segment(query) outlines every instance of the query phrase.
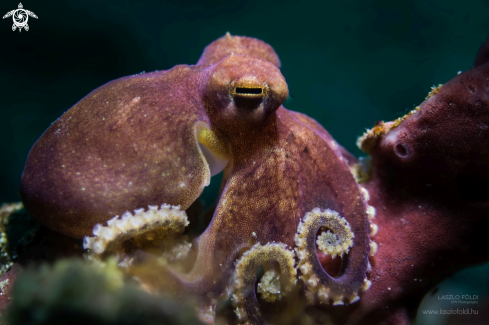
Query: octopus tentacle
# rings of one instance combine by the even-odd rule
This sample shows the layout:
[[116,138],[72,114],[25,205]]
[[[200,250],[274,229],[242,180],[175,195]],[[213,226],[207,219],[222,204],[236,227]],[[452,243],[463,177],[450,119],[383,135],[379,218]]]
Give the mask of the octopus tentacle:
[[[319,248],[323,253],[331,255],[333,259],[338,255],[342,257],[344,254],[348,254],[350,246],[352,248],[354,235],[347,220],[339,216],[337,212],[327,209],[323,213],[317,208],[305,215],[304,223],[311,222],[317,223],[330,229],[320,234],[316,242]],[[300,235],[296,237],[296,243],[299,242],[304,246],[303,240]],[[316,213],[320,213],[322,217],[316,218],[312,215]],[[308,221],[309,218],[315,218],[314,220]],[[306,229],[302,228],[300,229],[304,231]]]
[[281,243],[269,243],[263,246],[258,243],[253,246],[250,250],[246,251],[236,263],[236,272],[234,285],[235,293],[233,296],[233,303],[236,307],[235,311],[238,317],[241,322],[248,322],[252,324],[267,324],[260,312],[254,288],[257,279],[256,274],[258,267],[273,261],[278,262],[280,276],[277,275],[277,270],[270,270],[265,273],[259,285],[258,291],[262,293],[262,298],[270,302],[277,300],[286,295],[292,290],[296,283],[296,271],[293,251],[287,250],[286,245]]
[[[327,274],[321,266],[316,254],[316,242],[319,249],[333,257],[339,255],[348,254],[349,250],[353,245],[353,241],[354,235],[347,220],[342,217],[335,211],[329,209],[323,210],[316,208],[306,214],[302,222],[299,223],[298,230],[295,238],[297,255],[300,261],[298,267],[302,273],[301,277],[308,291],[306,294],[311,303],[316,295],[321,303],[329,303],[331,299],[334,305],[341,305],[345,303],[353,303],[359,299],[358,293],[363,290],[363,284],[352,281],[344,276],[338,278],[334,278]],[[316,241],[316,234],[321,227],[325,227],[329,229],[327,232],[323,232]],[[333,241],[323,239],[329,238]]]
[[[375,218],[376,212],[375,208],[374,207],[367,204],[366,213],[369,221],[371,222],[371,226],[373,224],[371,221]],[[360,190],[362,194],[364,201],[367,202],[370,200],[370,196],[368,190],[365,188],[361,186],[360,185]],[[375,235],[370,235],[373,236]]]
[[[372,268],[370,261],[375,255],[377,253],[378,247],[377,243],[372,239],[378,232],[378,226],[372,221],[375,217],[376,211],[374,207],[367,204],[366,212],[370,225],[370,239],[369,246],[370,250],[369,255],[369,261],[368,265],[367,272],[371,272]],[[361,192],[366,203],[370,200],[370,196],[368,190],[360,185]],[[368,288],[370,285],[368,283]]]
[[171,206],[167,204],[163,204],[159,209],[158,206],[148,206],[148,211],[143,208],[134,210],[134,215],[127,211],[120,216],[122,217],[117,216],[108,221],[106,228],[100,224],[96,224],[93,229],[93,237],[85,236],[83,242],[84,248],[89,250],[89,257],[103,257],[117,250],[122,243],[128,239],[132,239],[139,244],[156,239],[162,239],[171,237],[175,237],[181,234],[189,223],[185,211],[180,209],[180,206]]

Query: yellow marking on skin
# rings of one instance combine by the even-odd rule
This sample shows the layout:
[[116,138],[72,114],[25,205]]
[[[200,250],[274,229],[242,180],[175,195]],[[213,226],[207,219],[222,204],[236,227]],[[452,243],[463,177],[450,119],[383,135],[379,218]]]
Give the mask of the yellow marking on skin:
[[225,141],[219,138],[216,133],[207,128],[199,122],[196,126],[196,130],[197,138],[198,142],[205,146],[218,158],[223,160],[229,158],[229,151]]

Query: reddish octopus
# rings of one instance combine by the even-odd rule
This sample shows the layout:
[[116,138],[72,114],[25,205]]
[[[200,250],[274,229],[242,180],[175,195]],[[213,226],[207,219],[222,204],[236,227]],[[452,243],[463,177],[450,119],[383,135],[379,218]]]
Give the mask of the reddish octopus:
[[[169,70],[124,77],[94,90],[51,125],[31,150],[22,176],[21,197],[28,212],[47,227],[69,237],[83,238],[91,259],[117,254],[127,273],[138,276],[151,290],[193,294],[201,298],[201,318],[213,323],[218,299],[232,298],[239,321],[251,324],[288,323],[410,323],[424,294],[447,275],[463,267],[489,260],[481,236],[488,223],[489,193],[483,183],[489,179],[489,71],[489,39],[480,50],[473,69],[459,75],[445,85],[434,88],[425,102],[402,118],[385,124],[381,122],[359,139],[359,146],[373,157],[368,169],[334,141],[328,132],[313,119],[280,106],[288,95],[288,87],[279,69],[281,61],[269,45],[257,39],[227,35],[208,45],[196,66],[179,65]],[[224,172],[217,206],[205,231],[188,244],[181,236],[189,222],[192,206],[214,175]],[[287,312],[286,304],[294,304],[299,313]],[[283,309],[272,307],[279,300]]]

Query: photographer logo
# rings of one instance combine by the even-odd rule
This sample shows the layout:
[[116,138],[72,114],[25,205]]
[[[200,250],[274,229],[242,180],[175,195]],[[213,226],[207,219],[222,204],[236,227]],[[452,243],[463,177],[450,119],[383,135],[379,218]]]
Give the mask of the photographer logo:
[[14,31],[18,29],[20,33],[23,27],[27,32],[29,29],[29,27],[27,23],[28,22],[28,18],[29,16],[37,19],[39,17],[36,15],[31,11],[23,9],[23,4],[19,2],[18,9],[13,10],[6,13],[3,17],[3,19],[7,18],[11,16],[13,17],[13,20],[12,31]]

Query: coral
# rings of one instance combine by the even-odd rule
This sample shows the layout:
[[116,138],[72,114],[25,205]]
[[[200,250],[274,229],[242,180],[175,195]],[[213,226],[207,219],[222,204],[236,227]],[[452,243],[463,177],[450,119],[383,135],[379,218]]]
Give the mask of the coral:
[[34,220],[29,217],[24,209],[23,204],[19,202],[20,203],[15,203],[3,204],[0,208],[0,276],[6,273],[13,264],[13,261],[18,257],[18,251],[22,249],[31,242],[39,228],[39,224]]
[[488,39],[479,52],[473,68],[460,74],[430,93],[418,109],[372,141],[367,138],[360,141],[361,147],[372,156],[371,174],[370,179],[362,184],[371,194],[370,205],[377,207],[376,220],[378,231],[375,240],[378,245],[378,251],[374,258],[373,269],[369,276],[373,286],[361,300],[355,318],[368,319],[372,323],[390,319],[408,323],[415,313],[419,302],[426,292],[445,277],[464,267],[488,261],[489,257],[484,233],[489,225],[488,212],[489,193],[486,184],[489,179],[489,96],[489,61],[487,55]]
[[178,302],[165,297],[156,297],[138,289],[136,284],[125,282],[124,277],[114,260],[109,260],[104,263],[87,263],[82,260],[70,259],[57,261],[52,267],[44,264],[40,266],[40,271],[33,268],[27,270],[18,277],[12,293],[13,301],[5,316],[9,325],[24,324],[146,324],[201,324],[197,319],[189,303]]
[[3,275],[13,264],[11,257],[8,250],[8,240],[6,230],[9,220],[10,216],[15,212],[23,208],[22,203],[14,204],[3,204],[0,208],[0,261],[1,265],[0,270],[0,274]]
[[[84,239],[92,257],[116,255],[125,274],[137,278],[143,288],[152,293],[164,292],[197,299],[200,320],[236,323],[225,311],[228,298],[232,295],[239,320],[254,324],[298,322],[297,315],[288,318],[289,306],[299,306],[303,323],[352,323],[406,323],[411,320],[423,295],[442,279],[460,268],[489,260],[489,254],[483,239],[488,220],[489,142],[489,78],[488,39],[477,56],[474,67],[448,82],[432,88],[425,101],[407,114],[391,122],[379,122],[358,139],[358,144],[372,159],[358,160],[341,147],[315,120],[281,106],[288,95],[288,87],[279,69],[280,61],[271,47],[259,40],[227,34],[209,45],[196,65],[180,65],[171,69],[121,78],[95,89],[52,124],[31,150],[22,177],[20,193],[27,211],[45,226],[65,235],[80,238],[93,232],[96,237]],[[212,176],[224,172],[217,205],[210,212],[199,211],[198,198]],[[213,214],[205,230],[189,243],[185,242],[198,215]],[[266,318],[272,313],[286,316]]]

